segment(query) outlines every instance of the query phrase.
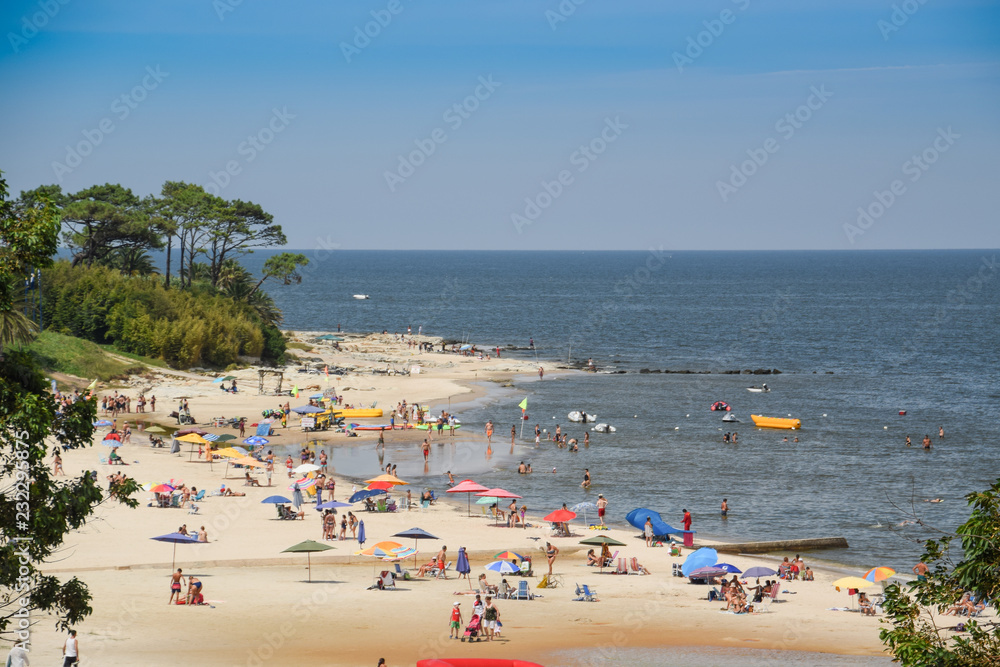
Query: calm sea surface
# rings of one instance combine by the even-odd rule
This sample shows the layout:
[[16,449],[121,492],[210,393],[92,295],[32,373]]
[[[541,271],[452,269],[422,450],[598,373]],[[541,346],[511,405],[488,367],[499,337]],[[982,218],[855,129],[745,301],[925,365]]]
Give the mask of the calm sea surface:
[[[460,410],[466,429],[480,434],[486,419],[494,419],[501,442],[520,414],[517,403],[528,396],[529,426],[511,453],[508,438],[487,461],[480,446],[461,437],[437,447],[426,472],[417,450],[390,447],[387,454],[405,478],[426,475],[424,483],[441,489],[443,469],[521,493],[530,508],[540,510],[608,497],[614,520],[639,505],[660,511],[668,523],[679,525],[683,507],[692,511],[695,529],[706,535],[738,540],[845,535],[852,548],[815,554],[854,567],[886,565],[908,572],[920,550],[912,540],[928,536],[915,526],[899,526],[912,506],[930,523],[951,529],[968,516],[963,494],[985,487],[1000,475],[997,441],[1000,355],[1000,278],[995,251],[862,252],[446,252],[304,251],[313,260],[301,285],[270,287],[291,329],[363,331],[415,331],[486,345],[525,345],[533,337],[541,362],[593,359],[601,370],[627,372],[524,379]],[[528,431],[537,423],[552,432],[557,424],[582,441],[584,426],[567,422],[568,411],[583,409],[618,428],[615,434],[592,434],[592,446],[575,454],[545,444],[536,450]],[[333,462],[342,473],[370,474],[374,455],[367,447],[339,454]],[[750,413],[801,418],[804,428],[797,432],[754,429]],[[710,404],[727,401],[742,424],[724,424]],[[721,375],[721,369],[781,369],[773,376]],[[515,475],[518,460],[531,461],[536,472],[557,470],[556,474]],[[639,369],[709,371],[713,374],[639,374]],[[753,395],[745,387],[767,381],[773,392]],[[595,481],[589,492],[578,487],[585,467]],[[717,511],[724,496],[733,508],[727,521]],[[738,430],[739,444],[724,444],[723,432]],[[927,433],[935,446],[928,452],[918,446]],[[267,255],[259,252],[248,263],[255,269]],[[354,293],[370,294],[370,301],[353,300]],[[903,446],[908,434],[916,446]]]

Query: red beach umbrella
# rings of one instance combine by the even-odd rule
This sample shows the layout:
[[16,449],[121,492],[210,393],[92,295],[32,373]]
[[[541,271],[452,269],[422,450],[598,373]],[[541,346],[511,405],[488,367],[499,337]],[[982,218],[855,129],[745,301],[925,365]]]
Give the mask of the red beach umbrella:
[[560,509],[551,513],[544,518],[545,521],[553,523],[565,523],[577,517],[577,514],[569,510]]
[[[499,505],[499,499],[503,498],[510,499],[518,499],[522,497],[518,495],[501,488],[494,488],[475,494],[478,496],[496,498]],[[497,515],[497,521],[498,523],[499,512]]]
[[465,479],[452,488],[447,490],[447,493],[464,493],[469,494],[468,499],[469,510],[468,513],[471,517],[471,494],[485,491],[489,488],[479,484],[470,479]]

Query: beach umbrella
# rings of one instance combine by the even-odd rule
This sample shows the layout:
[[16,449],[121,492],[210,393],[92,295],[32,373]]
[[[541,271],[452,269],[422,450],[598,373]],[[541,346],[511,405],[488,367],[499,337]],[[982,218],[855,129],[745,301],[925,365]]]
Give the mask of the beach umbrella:
[[[617,540],[606,535],[597,535],[580,541],[580,544],[583,544],[593,546],[626,546],[625,544]],[[603,557],[600,561],[600,569],[603,574],[604,561]]]
[[682,565],[682,573],[686,578],[692,572],[700,568],[714,565],[718,560],[718,555],[715,549],[707,547],[703,547],[689,554]]
[[143,430],[148,433],[160,434],[164,434],[168,432],[167,430],[158,425],[153,425]]
[[164,484],[158,484],[150,488],[151,493],[169,493],[173,491],[175,487],[168,484],[162,483]]
[[594,511],[596,514],[597,508],[596,503],[590,502],[582,502],[577,504],[570,508],[573,512],[580,513],[584,514],[584,522],[587,523],[587,515],[589,511]]
[[217,436],[216,442],[229,442],[237,439],[237,436],[232,434],[222,434]]
[[[439,538],[420,528],[415,527],[410,529],[402,531],[392,535],[392,537],[409,538],[415,540],[414,547],[414,551],[416,548],[418,540],[438,540]],[[414,565],[416,565],[416,559],[414,559]]]
[[476,505],[490,505],[497,504],[497,499],[490,497],[483,497],[478,499]]
[[545,516],[543,520],[547,522],[556,523],[565,523],[575,518],[576,518],[576,513],[569,510],[559,509]]
[[661,537],[671,534],[680,534],[682,531],[671,526],[664,521],[659,513],[645,508],[638,508],[631,511],[626,515],[626,519],[630,525],[644,531],[646,519],[649,518],[653,528],[654,536]]
[[210,442],[214,442],[218,441],[219,437],[219,435],[210,433],[203,436],[202,436],[206,441]]
[[248,456],[237,459],[232,459],[232,463],[240,465],[247,467],[252,467],[257,468],[266,467],[265,463],[254,458]]
[[293,472],[300,474],[306,474],[311,472],[315,472],[320,470],[320,466],[313,464],[305,463],[307,464],[302,464],[293,469]]
[[888,579],[897,573],[891,568],[882,566],[884,567],[876,567],[871,569],[866,572],[863,578],[870,582],[879,582]]
[[246,456],[246,452],[240,453],[242,452],[238,451],[231,447],[229,447],[216,451],[215,454],[219,456],[224,458],[228,458],[237,459]]
[[234,446],[230,448],[239,453],[243,456],[248,456],[249,453],[247,449],[241,446]]
[[370,484],[376,482],[387,482],[394,485],[408,485],[408,482],[406,482],[393,475],[387,474],[383,474],[376,477],[365,481],[366,484]]
[[269,440],[263,437],[255,435],[256,436],[251,436],[243,440],[243,444],[250,445],[250,446],[265,445],[269,444]]
[[195,433],[189,433],[178,437],[175,433],[175,439],[180,442],[195,444],[199,444],[203,445],[208,444],[208,440],[207,440],[200,435]]
[[274,495],[266,498],[261,501],[262,504],[291,504],[291,500],[283,496],[278,495]]
[[875,585],[876,582],[854,576],[849,576],[837,580],[832,583],[833,586],[837,588],[860,589],[867,588]]
[[[501,498],[518,499],[522,497],[500,488],[493,488],[476,494],[478,496],[488,498],[495,498],[498,505]],[[499,512],[496,516],[497,524],[499,519]]]
[[149,538],[157,541],[173,543],[173,554],[172,558],[171,571],[173,571],[176,559],[176,544],[188,544],[197,543],[197,539],[192,536],[175,532],[151,538]]
[[713,567],[723,570],[729,574],[741,574],[742,570],[733,565],[726,563],[718,563]]
[[234,376],[230,376],[226,376],[217,378],[213,380],[213,383],[219,383],[236,379]]
[[296,483],[287,488],[293,491],[293,497],[292,502],[293,506],[297,509],[303,505],[303,497],[301,489]]
[[297,480],[292,485],[287,488],[293,491],[296,484],[300,490],[304,490],[315,486],[317,479],[304,477]]
[[416,562],[415,556],[419,553],[417,550],[411,547],[405,547],[393,550],[393,556],[383,558],[383,560],[390,561],[397,561],[405,559],[412,555],[414,556],[414,562]]
[[373,482],[366,487],[367,490],[379,490],[388,491],[393,488],[392,484],[388,482]]
[[364,520],[359,521],[358,538],[359,545],[363,545],[366,540],[366,533],[364,524]]
[[105,439],[101,442],[104,446],[113,447],[120,447],[122,443],[120,441],[113,439]]
[[107,434],[104,438],[104,440],[116,440],[120,442],[121,438],[120,434],[112,432],[114,433],[112,433]]
[[519,571],[519,568],[508,561],[504,560],[498,560],[485,565],[484,569],[504,574],[511,574]]
[[94,426],[97,427],[103,427],[110,426],[114,423],[113,422],[109,420],[104,419],[96,422],[94,422]]
[[352,495],[349,499],[349,503],[355,503],[374,496],[387,494],[387,492],[383,490],[373,489],[363,489]]
[[525,560],[524,556],[512,551],[503,551],[494,555],[495,560]]
[[[456,571],[460,574],[468,575],[471,571],[471,568],[465,547],[461,547],[458,552],[456,567]],[[469,580],[470,590],[472,587],[471,578],[465,577]]]
[[467,479],[460,482],[450,489],[445,492],[450,493],[464,493],[468,494],[468,515],[471,516],[471,494],[485,491],[489,488],[479,484],[470,479]]
[[775,570],[761,566],[756,566],[748,569],[742,573],[744,579],[757,578],[771,576],[778,574]]
[[344,503],[339,501],[332,500],[323,503],[317,506],[318,511],[319,510],[333,509],[340,508],[348,507],[352,506],[348,503]]
[[291,411],[299,414],[312,414],[324,412],[326,411],[322,408],[317,407],[309,405],[305,405],[290,409]]
[[316,393],[309,396],[310,399],[321,399],[325,396],[321,393]]
[[470,350],[472,347],[472,345],[468,344],[464,345],[463,345],[459,348],[461,352],[462,351]]
[[179,430],[174,433],[174,436],[182,436],[192,434],[203,435],[207,434],[207,431],[196,427],[192,427],[187,429]]
[[727,571],[725,569],[714,566],[699,567],[686,575],[690,578],[703,578],[708,579],[726,575]]
[[[393,550],[404,547],[400,544],[392,541],[382,541],[365,550],[354,553],[361,555],[372,556],[379,559],[389,557],[395,557]],[[373,564],[373,576],[374,574],[374,562]]]
[[292,546],[282,551],[282,553],[307,553],[308,582],[311,582],[311,552],[320,552],[333,549],[334,547],[310,540],[307,540]]

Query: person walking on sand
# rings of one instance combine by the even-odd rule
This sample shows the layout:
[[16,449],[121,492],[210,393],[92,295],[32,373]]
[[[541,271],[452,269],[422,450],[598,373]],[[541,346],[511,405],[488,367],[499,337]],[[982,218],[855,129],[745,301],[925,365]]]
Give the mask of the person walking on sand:
[[653,543],[654,531],[651,522],[651,517],[647,517],[646,521],[644,525],[643,532],[647,548],[648,547],[652,547]]
[[79,663],[80,651],[76,630],[69,630],[70,635],[66,640],[63,647],[63,667],[71,667]]
[[599,518],[602,526],[606,525],[604,519],[608,502],[602,494],[599,494],[598,499],[596,504]]
[[559,554],[559,549],[548,542],[546,542],[545,550],[548,566],[548,574],[550,577],[553,573],[552,571],[553,565],[557,555]]
[[486,596],[482,618],[482,624],[488,641],[493,641],[494,634],[497,628],[500,617],[497,607],[493,604],[491,596]]
[[449,624],[450,630],[449,638],[459,639],[461,634],[461,626],[463,623],[463,619],[459,601],[455,601],[453,605]]
[[53,471],[53,475],[65,475],[63,468],[63,464],[62,459],[58,451],[54,452]]
[[171,583],[170,587],[171,591],[171,595],[168,601],[168,605],[173,603],[175,598],[179,601],[184,582],[184,579],[182,569],[178,568],[171,576]]

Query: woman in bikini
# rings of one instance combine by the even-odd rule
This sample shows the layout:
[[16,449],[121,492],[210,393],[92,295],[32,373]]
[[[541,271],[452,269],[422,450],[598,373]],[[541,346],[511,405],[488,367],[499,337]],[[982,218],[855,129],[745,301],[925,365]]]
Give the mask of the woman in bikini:
[[552,568],[556,557],[559,553],[559,549],[551,544],[547,542],[545,550],[546,555],[548,564],[548,575],[551,576],[552,574]]

